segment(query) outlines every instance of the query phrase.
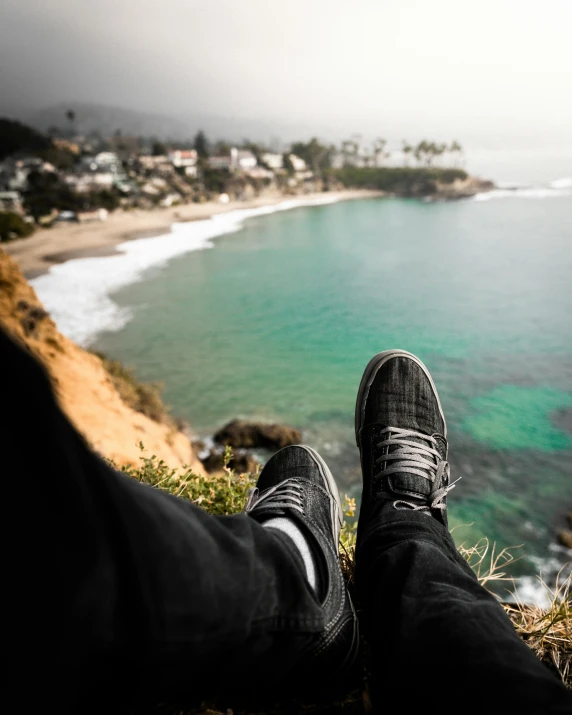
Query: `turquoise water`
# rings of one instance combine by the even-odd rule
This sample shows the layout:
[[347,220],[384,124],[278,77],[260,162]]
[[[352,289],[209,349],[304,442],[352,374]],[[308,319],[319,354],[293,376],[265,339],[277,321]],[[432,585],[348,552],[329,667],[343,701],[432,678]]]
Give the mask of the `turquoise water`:
[[523,558],[515,572],[534,573],[539,563],[535,558],[565,560],[566,553],[549,548],[572,505],[572,206],[570,197],[544,199],[511,199],[433,203],[395,199],[371,199],[293,210],[249,220],[242,231],[217,239],[215,248],[183,255],[147,273],[143,281],[121,289],[112,299],[134,311],[132,320],[119,332],[100,335],[94,347],[134,366],[142,379],[163,381],[166,401],[202,435],[209,435],[224,422],[236,416],[288,422],[302,428],[305,441],[323,453],[344,491],[359,496],[359,462],[352,431],[355,394],[364,366],[374,353],[394,346],[414,352],[426,362],[437,383],[448,421],[453,478],[464,476],[450,496],[452,523],[469,525],[454,530],[457,541],[473,541],[484,534],[502,546],[522,544]]

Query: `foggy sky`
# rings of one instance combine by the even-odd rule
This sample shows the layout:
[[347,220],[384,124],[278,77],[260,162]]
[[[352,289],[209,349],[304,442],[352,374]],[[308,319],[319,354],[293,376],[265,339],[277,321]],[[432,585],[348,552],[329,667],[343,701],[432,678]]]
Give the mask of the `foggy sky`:
[[572,0],[265,0],[2,0],[0,7],[0,112],[20,108],[38,108],[68,101],[94,102],[177,116],[200,113],[328,127],[341,135],[353,131],[396,137],[471,137],[556,143],[569,140],[572,116]]

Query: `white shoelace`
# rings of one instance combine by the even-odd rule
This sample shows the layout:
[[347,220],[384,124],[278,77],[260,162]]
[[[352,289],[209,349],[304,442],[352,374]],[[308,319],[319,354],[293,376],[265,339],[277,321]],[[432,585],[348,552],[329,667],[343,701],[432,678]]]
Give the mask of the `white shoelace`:
[[[394,427],[388,427],[380,433],[381,441],[375,444],[376,449],[385,449],[386,453],[380,455],[374,462],[382,465],[380,471],[373,477],[378,478],[392,474],[404,473],[413,474],[429,481],[431,486],[427,504],[418,504],[402,499],[394,500],[394,509],[408,509],[430,513],[431,509],[446,510],[446,505],[443,500],[454,487],[460,478],[449,485],[450,469],[448,462],[442,458],[436,447],[438,442],[434,437],[411,430]],[[394,499],[395,495],[383,493],[379,496],[390,499]],[[412,437],[423,442],[413,441]],[[393,447],[392,453],[388,450]]]

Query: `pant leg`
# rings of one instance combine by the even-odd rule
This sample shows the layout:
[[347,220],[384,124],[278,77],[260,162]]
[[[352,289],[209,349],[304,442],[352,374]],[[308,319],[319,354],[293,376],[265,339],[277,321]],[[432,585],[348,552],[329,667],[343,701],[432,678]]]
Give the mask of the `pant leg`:
[[115,471],[90,451],[55,402],[46,375],[32,357],[0,331],[0,358],[5,388],[1,400],[6,426],[0,430],[1,475],[4,488],[4,509],[16,517],[9,534],[9,605],[4,612],[7,624],[14,632],[6,647],[18,678],[25,674],[31,686],[22,691],[14,678],[15,696],[28,710],[57,704],[59,712],[101,710],[102,702],[107,713],[126,702],[191,701],[226,691],[270,686],[297,664],[312,634],[323,629],[323,614],[299,566],[277,536],[244,514],[216,518],[190,503],[141,484]]
[[372,665],[371,686],[374,705],[379,711],[390,703],[404,713],[423,711],[433,704],[439,712],[542,713],[572,713],[572,695],[517,635],[510,620],[496,600],[480,585],[471,569],[458,553],[448,531],[435,520],[423,514],[396,510],[391,519],[374,528],[370,527],[358,545],[356,578],[365,620],[364,631],[371,653]]

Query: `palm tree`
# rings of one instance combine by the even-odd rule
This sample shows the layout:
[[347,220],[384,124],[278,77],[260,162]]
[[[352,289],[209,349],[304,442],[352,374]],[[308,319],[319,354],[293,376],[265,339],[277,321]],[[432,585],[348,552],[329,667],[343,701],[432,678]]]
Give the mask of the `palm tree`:
[[342,141],[341,149],[344,160],[344,165],[352,165],[356,167],[360,150],[360,145],[361,135],[355,134],[349,139]]
[[446,143],[441,143],[436,145],[436,156],[440,159],[446,152],[448,148]]
[[343,162],[344,166],[350,165],[353,152],[353,143],[349,140],[343,140],[341,144],[341,151],[343,158]]
[[404,156],[404,160],[405,166],[409,166],[409,155],[413,153],[414,147],[405,140],[402,140],[402,151]]
[[426,140],[421,140],[414,150],[414,155],[419,164],[420,163],[424,162],[427,167],[431,166],[432,156],[432,152],[434,144],[431,143]]
[[374,139],[373,145],[374,165],[376,167],[383,164],[383,161],[390,156],[385,150],[388,141],[382,138]]
[[70,109],[69,108],[66,112],[66,117],[69,123],[70,127],[70,135],[74,136],[73,135],[75,132],[75,123],[76,115],[74,111]]
[[453,140],[449,148],[449,152],[456,157],[455,166],[457,166],[461,163],[460,160],[462,156],[463,150],[461,145],[455,140]]

